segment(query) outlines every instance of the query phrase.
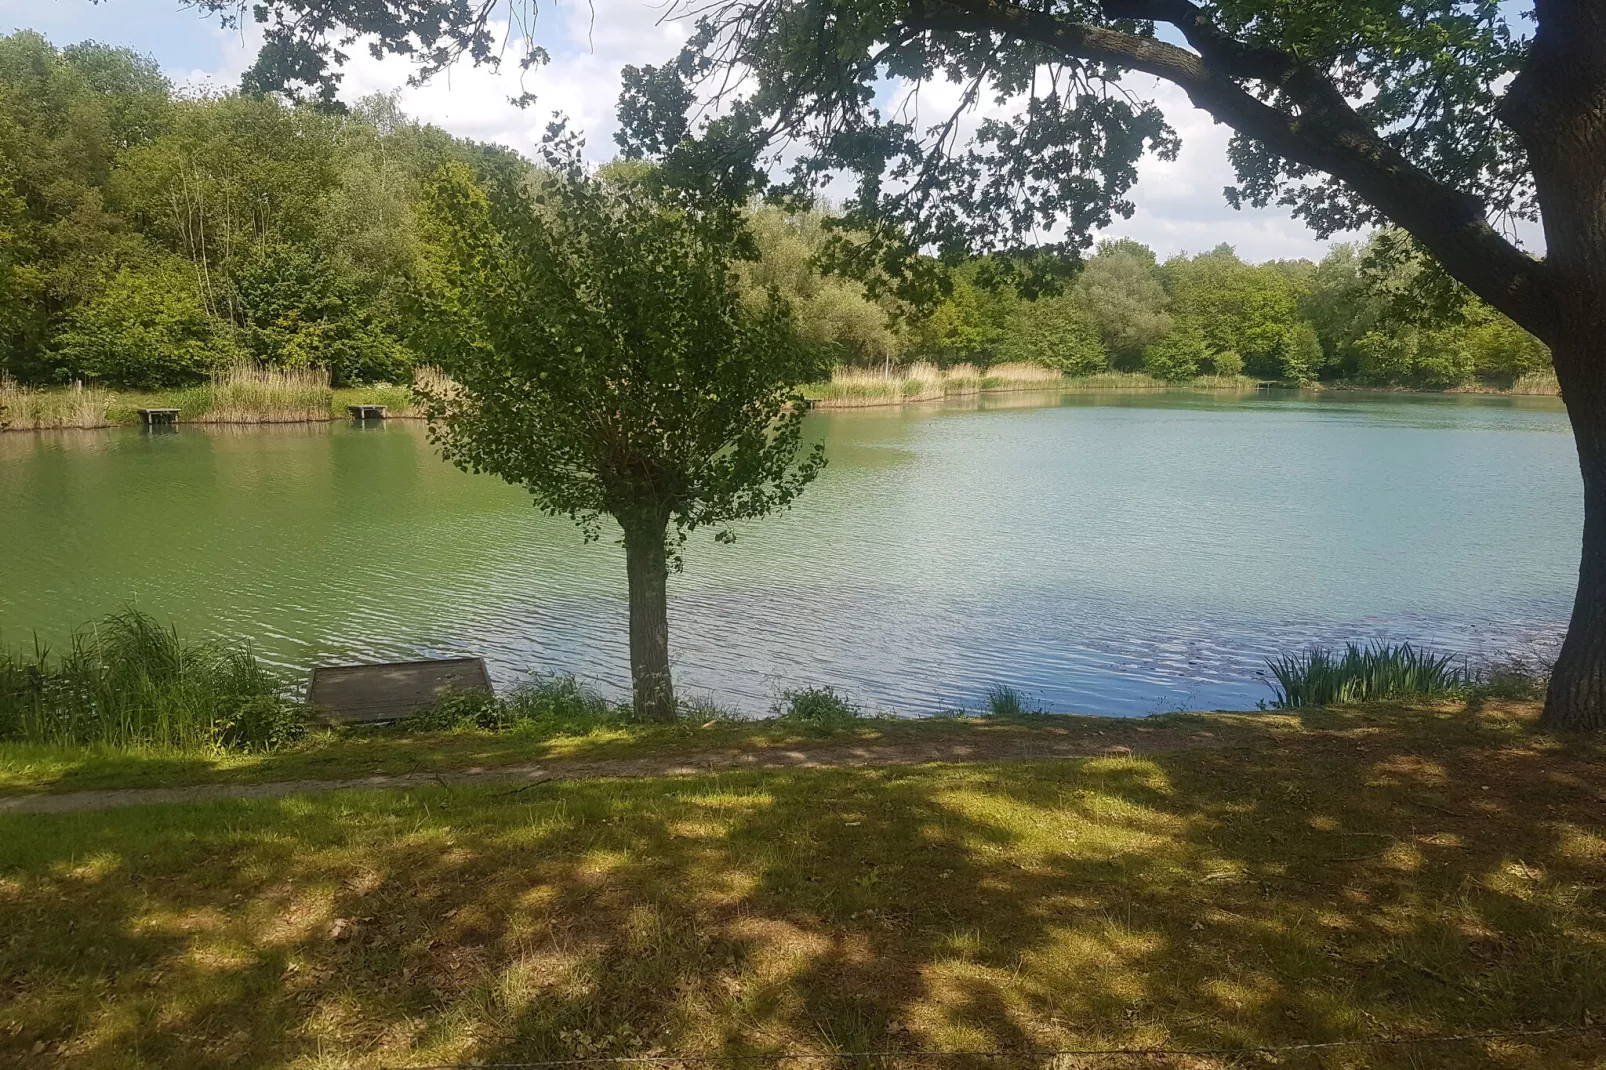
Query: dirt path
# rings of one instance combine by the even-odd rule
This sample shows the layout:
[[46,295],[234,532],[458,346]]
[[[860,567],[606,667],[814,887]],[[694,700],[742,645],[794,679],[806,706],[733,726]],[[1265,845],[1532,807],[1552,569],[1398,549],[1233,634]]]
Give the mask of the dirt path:
[[501,767],[335,779],[308,779],[247,784],[209,784],[184,787],[92,790],[0,798],[0,814],[62,813],[155,804],[196,803],[235,799],[263,799],[361,789],[507,785],[531,785],[548,781],[612,778],[682,777],[721,771],[803,769],[1001,761],[1022,761],[1061,757],[1125,756],[1223,745],[1210,733],[1152,729],[1135,746],[1103,744],[1048,735],[946,740],[835,744],[782,748],[727,748],[656,757],[550,761]]

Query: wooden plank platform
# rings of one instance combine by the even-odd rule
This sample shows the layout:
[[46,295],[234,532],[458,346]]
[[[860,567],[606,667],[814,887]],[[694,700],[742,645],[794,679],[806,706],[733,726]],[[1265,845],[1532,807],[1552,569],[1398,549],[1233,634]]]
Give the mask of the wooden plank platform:
[[387,405],[374,405],[354,404],[348,406],[348,411],[354,420],[366,420],[373,419],[382,420],[387,418]]
[[404,662],[313,668],[307,698],[319,720],[329,724],[349,724],[397,720],[426,707],[450,692],[492,690],[485,662],[479,656]]
[[170,424],[176,423],[180,410],[176,408],[142,408],[137,410],[143,423],[147,425]]

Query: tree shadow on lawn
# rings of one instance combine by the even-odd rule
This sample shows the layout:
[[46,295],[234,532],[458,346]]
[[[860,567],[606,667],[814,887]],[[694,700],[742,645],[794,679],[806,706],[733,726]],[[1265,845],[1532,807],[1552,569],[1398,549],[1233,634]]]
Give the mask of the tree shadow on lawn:
[[[1600,751],[1450,717],[1370,719],[1361,714],[1299,724],[1243,749],[1012,765],[747,773],[684,780],[547,784],[529,788],[380,793],[1,820],[0,1047],[21,1066],[390,1066],[645,1054],[1234,1047],[1577,1026],[1606,1006],[1606,764]],[[1340,1048],[1279,1054],[1276,1065],[1303,1067],[1600,1067],[1606,1040],[1600,1032],[1410,1048]],[[1204,1057],[1091,1059],[1089,1066],[1228,1066],[1242,1059]]]

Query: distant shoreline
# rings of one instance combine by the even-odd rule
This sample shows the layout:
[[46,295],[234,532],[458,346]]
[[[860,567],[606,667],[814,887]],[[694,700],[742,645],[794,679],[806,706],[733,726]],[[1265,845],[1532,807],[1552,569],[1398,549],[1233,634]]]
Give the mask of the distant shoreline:
[[[235,403],[218,410],[197,394],[208,388],[149,393],[66,387],[0,392],[0,433],[103,429],[141,425],[141,408],[178,408],[177,425],[238,427],[330,423],[350,420],[348,405],[384,405],[387,420],[424,420],[409,387],[382,385],[326,390],[322,397],[286,409],[267,398],[259,408]],[[1507,389],[1480,385],[1434,389],[1342,383],[1314,383],[1300,386],[1261,382],[1245,377],[1202,376],[1190,381],[1169,382],[1138,373],[1114,373],[1064,378],[979,375],[944,379],[884,378],[867,373],[827,383],[806,384],[799,388],[813,410],[827,411],[895,407],[993,395],[1059,393],[1252,393],[1264,388],[1359,394],[1420,395],[1474,394],[1497,396],[1561,397],[1553,376],[1531,376]]]

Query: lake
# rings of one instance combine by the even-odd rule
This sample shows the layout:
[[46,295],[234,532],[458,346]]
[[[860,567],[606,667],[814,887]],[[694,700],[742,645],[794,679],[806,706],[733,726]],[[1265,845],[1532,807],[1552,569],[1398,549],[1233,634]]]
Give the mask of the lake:
[[[784,688],[830,685],[871,709],[914,714],[978,705],[990,683],[1015,685],[1045,709],[1128,715],[1184,708],[1248,709],[1271,694],[1259,673],[1266,657],[1320,641],[1406,639],[1481,659],[1554,650],[1570,607],[1581,529],[1580,479],[1563,409],[1556,399],[1284,392],[1225,396],[1176,392],[1157,395],[998,395],[934,405],[815,413],[808,434],[827,443],[830,465],[789,514],[740,526],[734,546],[693,537],[671,586],[671,642],[680,693],[763,713]],[[287,665],[483,653],[501,684],[533,671],[573,673],[620,697],[627,686],[623,553],[612,535],[588,546],[570,521],[539,516],[522,491],[441,463],[414,422],[370,426],[326,425],[0,435],[0,643],[57,642],[78,624],[131,604],[191,634],[246,635],[270,660]]]

